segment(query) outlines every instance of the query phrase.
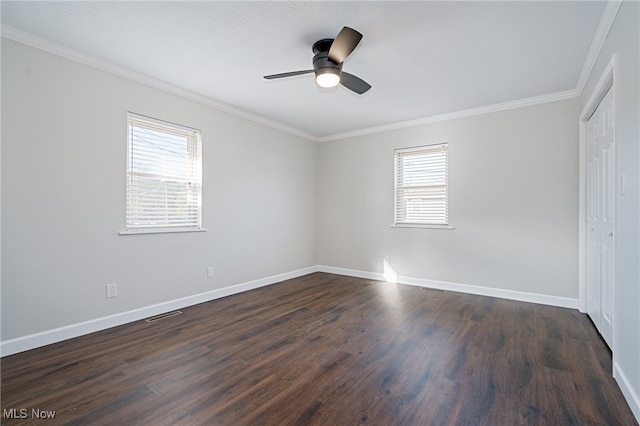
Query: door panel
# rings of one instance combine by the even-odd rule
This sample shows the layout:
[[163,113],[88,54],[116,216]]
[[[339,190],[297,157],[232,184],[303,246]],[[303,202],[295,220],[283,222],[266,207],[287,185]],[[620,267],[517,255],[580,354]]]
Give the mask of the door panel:
[[586,190],[587,204],[587,236],[586,259],[587,314],[591,317],[598,330],[610,347],[612,347],[613,323],[614,247],[615,190],[616,174],[612,89],[610,89],[605,96],[587,123],[587,186]]

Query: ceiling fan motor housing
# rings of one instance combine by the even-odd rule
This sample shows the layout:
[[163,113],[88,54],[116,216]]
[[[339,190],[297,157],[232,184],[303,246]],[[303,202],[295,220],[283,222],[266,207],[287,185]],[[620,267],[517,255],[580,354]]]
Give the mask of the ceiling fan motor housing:
[[314,70],[316,75],[326,72],[335,72],[337,70],[338,75],[340,74],[342,67],[342,63],[338,64],[329,59],[328,54],[334,39],[323,39],[315,42],[312,48],[314,55],[313,62]]

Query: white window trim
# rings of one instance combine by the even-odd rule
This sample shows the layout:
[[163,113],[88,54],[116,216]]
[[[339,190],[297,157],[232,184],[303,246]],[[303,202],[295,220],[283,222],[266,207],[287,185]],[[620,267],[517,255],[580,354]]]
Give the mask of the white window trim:
[[456,229],[455,227],[449,224],[450,225],[439,225],[435,224],[431,225],[427,224],[408,224],[400,223],[398,224],[393,224],[389,225],[390,227],[399,228],[416,228],[433,229],[452,230]]
[[[415,146],[413,147],[394,149],[394,221],[390,226],[396,228],[414,228],[433,229],[452,230],[456,228],[449,222],[449,200],[448,157],[448,142],[442,142],[441,143]],[[434,149],[441,148],[446,146],[447,155],[446,178],[446,215],[447,223],[440,224],[436,223],[424,223],[398,222],[398,175],[398,153],[407,152],[414,152],[423,149]]]
[[123,230],[118,232],[119,235],[127,235],[150,234],[173,233],[203,232],[209,231],[205,228],[150,228],[148,229],[139,229]]
[[[127,112],[127,149],[130,148],[129,134],[130,130],[130,120],[139,120],[149,122],[180,131],[197,134],[197,145],[199,160],[199,164],[196,164],[200,182],[199,207],[197,225],[181,226],[156,226],[126,227],[126,229],[119,231],[117,235],[130,235],[151,234],[174,233],[204,232],[208,230],[202,226],[202,138],[200,130],[185,126],[157,119],[139,114]],[[127,171],[126,175],[129,180],[129,152],[127,152]],[[127,222],[128,208],[125,200],[125,222]],[[125,197],[128,201],[128,182],[125,189]]]

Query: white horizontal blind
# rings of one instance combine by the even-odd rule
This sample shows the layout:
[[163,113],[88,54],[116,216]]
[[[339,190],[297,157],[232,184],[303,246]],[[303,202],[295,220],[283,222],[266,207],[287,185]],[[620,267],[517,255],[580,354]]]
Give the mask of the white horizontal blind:
[[201,196],[202,182],[201,159],[201,136],[200,131],[129,113],[128,118],[128,126],[126,202],[126,230],[174,230],[185,229],[192,230],[201,228]]
[[438,225],[448,225],[448,144],[441,144],[396,150],[395,155],[395,224]]

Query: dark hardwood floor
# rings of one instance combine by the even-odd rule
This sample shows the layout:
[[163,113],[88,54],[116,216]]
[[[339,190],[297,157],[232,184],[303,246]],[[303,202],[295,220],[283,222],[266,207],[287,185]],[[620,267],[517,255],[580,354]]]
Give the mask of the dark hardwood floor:
[[[637,424],[612,376],[611,355],[586,316],[574,310],[319,273],[314,274],[184,309],[182,314],[151,323],[141,321],[3,358],[1,385],[2,424],[183,425],[530,425],[633,425]],[[32,410],[55,411],[55,419],[38,419]],[[27,419],[7,419],[25,414]]]

